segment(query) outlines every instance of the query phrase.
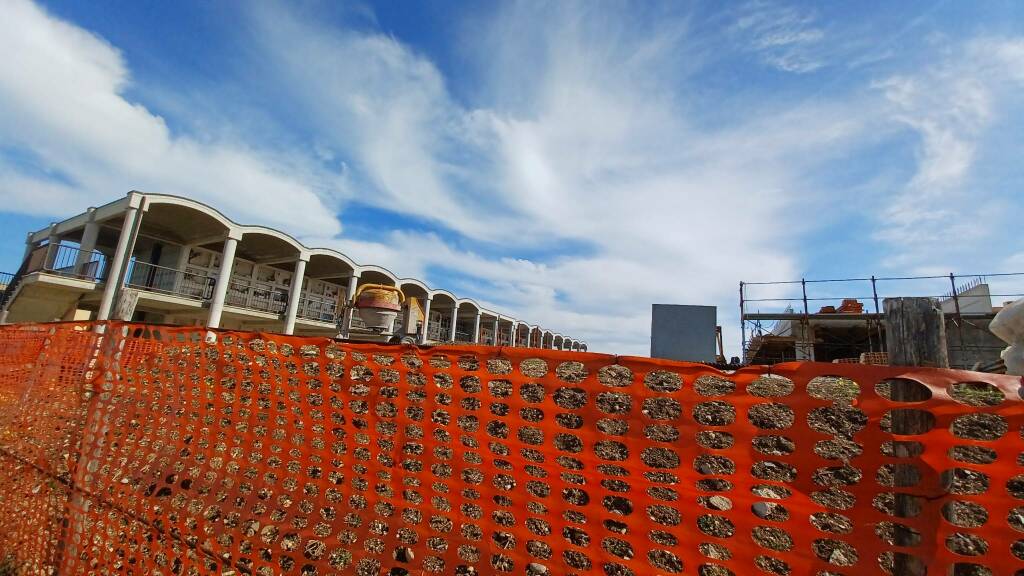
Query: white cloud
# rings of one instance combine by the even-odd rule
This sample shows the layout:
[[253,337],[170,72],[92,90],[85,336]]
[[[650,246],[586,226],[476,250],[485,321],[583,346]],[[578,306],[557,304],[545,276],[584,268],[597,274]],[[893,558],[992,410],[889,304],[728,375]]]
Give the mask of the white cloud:
[[951,55],[916,73],[893,76],[875,84],[888,102],[887,110],[889,119],[912,130],[919,138],[916,169],[911,179],[886,202],[877,236],[894,247],[886,263],[891,266],[931,266],[935,258],[935,247],[950,238],[956,238],[958,249],[969,251],[993,231],[980,223],[989,221],[995,206],[984,202],[982,192],[970,189],[978,148],[997,115],[997,101],[1016,96],[1024,83],[1024,39],[983,38],[970,42]]
[[[282,154],[243,146],[236,139],[208,144],[171,132],[159,117],[122,97],[128,75],[122,56],[105,42],[22,3],[14,6],[21,25],[0,25],[0,48],[11,54],[48,38],[28,66],[0,60],[0,141],[33,151],[41,171],[64,176],[71,184],[40,178],[24,165],[0,164],[0,176],[15,208],[48,213],[30,194],[50,194],[74,210],[84,198],[103,200],[133,187],[195,195],[247,220],[262,220],[305,237],[308,244],[334,245],[360,262],[382,264],[401,276],[417,276],[525,320],[589,342],[592,349],[625,354],[646,354],[652,303],[716,304],[729,342],[735,342],[738,280],[799,277],[800,241],[810,228],[827,223],[826,205],[847,202],[843,189],[823,189],[813,175],[885,132],[878,118],[897,121],[922,136],[919,168],[884,217],[882,235],[897,244],[931,224],[919,214],[897,208],[924,193],[954,200],[974,164],[978,137],[996,114],[992,75],[1024,79],[1024,70],[1007,68],[1020,60],[1020,45],[997,41],[980,69],[958,78],[955,66],[879,82],[882,98],[820,98],[798,105],[763,102],[727,111],[729,120],[710,125],[688,97],[703,88],[693,74],[703,64],[692,49],[687,15],[657,17],[566,2],[550,4],[513,3],[467,32],[478,75],[458,80],[475,84],[455,97],[445,74],[431,59],[388,35],[295,16],[290,5],[254,4],[248,41],[257,55],[246,65],[261,84],[270,78],[312,129],[310,150]],[[816,52],[826,33],[813,16],[762,2],[748,5],[734,29],[769,65],[804,73],[824,64]],[[335,234],[341,197],[428,220],[459,235],[398,231],[359,241]],[[326,161],[344,166],[344,174],[326,173],[315,166]]]
[[[494,75],[482,75],[484,100],[471,110],[453,101],[436,66],[392,39],[350,30],[327,29],[274,10],[259,13],[261,36],[272,39],[266,49],[293,82],[294,96],[322,120],[334,147],[345,148],[358,159],[353,168],[375,185],[372,201],[401,212],[432,218],[497,252],[511,253],[548,244],[555,255],[539,263],[521,259],[483,257],[481,251],[455,249],[434,235],[395,233],[374,242],[338,241],[339,247],[362,261],[377,261],[404,275],[443,277],[448,269],[462,282],[454,288],[524,319],[590,341],[591,349],[646,355],[652,303],[717,303],[728,334],[733,332],[739,278],[794,276],[796,263],[791,244],[799,218],[790,202],[804,192],[800,171],[816,163],[813,152],[826,145],[842,148],[862,126],[846,105],[811,105],[793,110],[750,110],[723,130],[696,130],[688,109],[676,99],[686,75],[673,65],[686,41],[685,22],[672,21],[644,29],[619,13],[517,4],[501,11],[471,44],[500,47],[500,53],[482,51],[478,57],[494,66]],[[582,254],[560,253],[559,244],[570,240],[586,244]],[[464,157],[467,177],[453,169],[454,156]],[[508,78],[533,80],[507,87]]]
[[0,52],[8,56],[0,59],[0,145],[26,158],[17,162],[9,155],[0,156],[0,182],[6,210],[59,216],[80,211],[84,205],[104,203],[133,189],[185,195],[209,202],[241,221],[291,227],[297,222],[320,234],[338,233],[341,225],[319,193],[332,178],[294,155],[253,150],[241,142],[200,142],[187,136],[173,134],[163,119],[123,95],[131,80],[122,54],[106,41],[74,25],[55,18],[27,0],[5,1],[0,23]]
[[825,65],[820,46],[826,35],[824,30],[818,26],[816,14],[795,7],[761,0],[744,4],[739,10],[732,31],[746,45],[746,49],[760,54],[765,63],[782,71],[794,73],[806,73],[815,71]]

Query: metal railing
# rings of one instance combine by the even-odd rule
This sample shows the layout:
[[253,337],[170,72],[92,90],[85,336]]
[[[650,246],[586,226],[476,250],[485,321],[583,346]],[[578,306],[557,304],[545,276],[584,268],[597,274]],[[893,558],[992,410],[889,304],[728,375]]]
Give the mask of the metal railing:
[[300,300],[297,315],[302,318],[315,321],[326,322],[333,324],[337,322],[339,318],[338,307],[336,301],[324,300],[305,297]]
[[[739,298],[743,361],[750,360],[757,354],[774,362],[810,357],[814,350],[839,353],[859,348],[868,353],[886,351],[883,301],[889,298],[913,296],[935,298],[948,319],[952,333],[947,338],[952,366],[970,369],[970,363],[956,362],[953,357],[996,356],[1003,347],[1001,342],[988,335],[987,324],[994,314],[993,307],[1024,296],[1024,272],[980,274],[956,274],[921,276],[864,277],[832,279],[806,279],[771,282],[740,282]],[[808,327],[812,321],[844,321],[848,324],[863,323],[865,342],[854,342],[848,335],[844,341],[822,342],[808,336]],[[782,337],[795,339],[794,347],[782,353],[763,353],[763,343]]]
[[104,279],[106,271],[106,258],[102,253],[96,250],[87,252],[75,247],[57,244],[44,246],[37,249],[30,255],[30,262],[26,273],[41,272],[95,281]]
[[184,297],[204,301],[212,298],[216,281],[212,278],[175,269],[138,261],[133,261],[127,277],[126,284],[132,288]]
[[226,298],[227,305],[274,313],[283,313],[287,307],[288,299],[288,291],[278,288],[259,284],[247,279],[232,278],[229,283]]
[[428,322],[427,331],[427,339],[436,342],[443,342],[448,340],[449,331],[449,327],[441,322],[437,321]]
[[5,290],[13,281],[15,274],[6,272],[0,272],[0,290]]

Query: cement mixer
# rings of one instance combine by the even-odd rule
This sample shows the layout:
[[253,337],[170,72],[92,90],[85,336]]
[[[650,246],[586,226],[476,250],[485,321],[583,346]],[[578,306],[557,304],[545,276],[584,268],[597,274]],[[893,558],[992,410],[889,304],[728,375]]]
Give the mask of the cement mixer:
[[405,298],[401,290],[397,287],[379,284],[364,284],[357,289],[350,304],[368,329],[381,335],[390,335],[394,330],[395,321],[402,308]]

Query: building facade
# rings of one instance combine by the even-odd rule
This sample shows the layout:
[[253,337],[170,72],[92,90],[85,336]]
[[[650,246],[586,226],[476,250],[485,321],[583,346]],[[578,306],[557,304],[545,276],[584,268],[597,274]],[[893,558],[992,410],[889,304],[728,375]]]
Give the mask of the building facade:
[[133,192],[122,198],[27,235],[24,260],[18,271],[0,275],[0,322],[119,319],[178,325],[190,325],[362,339],[374,339],[348,305],[361,285],[378,284],[399,288],[405,297],[394,335],[415,339],[419,344],[462,343],[587,351],[586,343],[493,310],[413,278],[400,278],[381,266],[358,264],[338,250],[307,247],[288,234],[268,227],[237,224],[210,206],[180,196]]

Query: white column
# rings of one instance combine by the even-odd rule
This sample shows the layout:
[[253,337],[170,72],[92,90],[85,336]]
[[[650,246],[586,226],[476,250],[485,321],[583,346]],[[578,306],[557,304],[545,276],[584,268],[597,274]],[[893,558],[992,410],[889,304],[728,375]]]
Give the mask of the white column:
[[501,346],[500,339],[500,318],[495,317],[492,330],[492,345],[497,346]]
[[474,344],[480,344],[480,337],[479,339],[480,331],[481,313],[478,311],[475,317],[473,327],[473,332],[471,336],[471,342]]
[[306,265],[308,259],[308,255],[301,255],[299,260],[297,260],[291,282],[288,305],[286,313],[284,334],[290,335],[294,333],[294,328],[299,304],[302,297],[302,287]]
[[95,208],[88,208],[89,221],[85,224],[79,250],[75,263],[75,273],[80,274],[85,274],[85,267],[92,258],[92,254],[95,249],[100,227],[98,223],[92,220]]
[[238,241],[230,232],[225,241],[221,256],[221,263],[208,315],[207,328],[217,328],[220,324],[227,293],[230,284],[232,268]]
[[341,324],[341,336],[346,339],[350,337],[350,333],[352,317],[354,313],[354,305],[353,298],[354,298],[360,276],[360,272],[354,271],[350,277],[349,282],[346,288],[346,305]]
[[398,335],[403,338],[410,334],[410,330],[415,331],[415,327],[413,319],[413,313],[412,298],[406,298],[405,306],[403,310],[402,323],[402,333]]
[[510,347],[517,347],[517,329],[518,323],[512,319],[510,327]]
[[105,286],[97,314],[97,320],[104,321],[109,319],[114,303],[114,299],[120,284],[123,280],[124,271],[130,259],[129,246],[134,245],[133,233],[135,229],[135,224],[138,217],[138,207],[129,205],[126,210],[114,255],[107,265]]
[[459,307],[457,303],[455,303],[452,310],[451,317],[451,324],[450,333],[448,337],[448,342],[454,342],[456,338],[456,330],[458,315],[458,309]]
[[56,224],[51,224],[50,229],[50,234],[48,238],[48,246],[44,269],[49,270],[53,270],[58,251],[58,248],[60,244],[60,239],[56,232]]
[[427,343],[428,338],[429,320],[432,297],[428,295],[424,300],[423,307],[423,311],[424,317],[421,331],[418,337],[418,343],[422,345]]

